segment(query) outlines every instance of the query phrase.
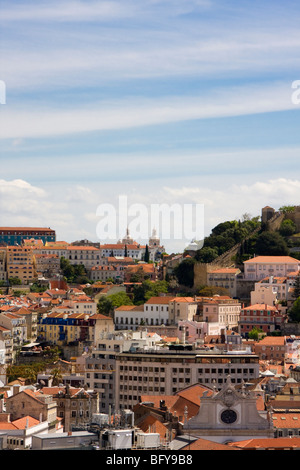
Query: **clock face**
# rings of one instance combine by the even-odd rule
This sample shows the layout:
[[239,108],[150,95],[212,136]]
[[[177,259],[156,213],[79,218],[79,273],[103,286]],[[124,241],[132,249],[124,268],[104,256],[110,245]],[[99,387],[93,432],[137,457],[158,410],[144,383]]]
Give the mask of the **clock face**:
[[221,419],[224,423],[229,424],[231,424],[235,422],[237,418],[237,415],[235,411],[230,409],[227,409],[223,411],[221,415]]

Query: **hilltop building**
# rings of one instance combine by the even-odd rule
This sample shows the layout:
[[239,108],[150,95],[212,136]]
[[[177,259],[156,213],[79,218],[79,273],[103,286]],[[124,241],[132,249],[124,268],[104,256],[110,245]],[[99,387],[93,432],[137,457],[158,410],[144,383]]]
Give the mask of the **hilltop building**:
[[24,240],[33,239],[38,240],[42,240],[44,244],[47,242],[51,242],[55,241],[56,237],[55,231],[49,228],[29,227],[0,227],[0,245],[22,245]]

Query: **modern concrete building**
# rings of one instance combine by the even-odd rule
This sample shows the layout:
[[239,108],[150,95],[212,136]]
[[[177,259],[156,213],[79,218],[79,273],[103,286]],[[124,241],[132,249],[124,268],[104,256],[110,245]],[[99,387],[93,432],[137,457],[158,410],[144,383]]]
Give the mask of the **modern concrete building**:
[[116,409],[131,408],[138,402],[141,395],[170,395],[176,393],[179,389],[195,383],[201,383],[208,386],[215,386],[220,389],[226,380],[229,373],[232,378],[232,382],[237,384],[257,378],[259,374],[259,357],[248,350],[225,352],[216,349],[208,351],[202,350],[193,350],[191,345],[177,345],[166,350],[125,352],[116,356],[116,372],[115,403]]

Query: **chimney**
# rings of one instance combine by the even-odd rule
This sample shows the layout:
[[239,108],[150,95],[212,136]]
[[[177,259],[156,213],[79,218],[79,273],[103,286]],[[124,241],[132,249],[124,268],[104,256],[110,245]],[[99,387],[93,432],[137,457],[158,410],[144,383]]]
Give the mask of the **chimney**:
[[12,422],[10,420],[10,413],[8,413],[2,412],[0,415],[0,422],[4,423],[8,423]]
[[20,392],[21,388],[22,387],[18,384],[14,384],[16,385],[13,385],[13,396],[14,396]]

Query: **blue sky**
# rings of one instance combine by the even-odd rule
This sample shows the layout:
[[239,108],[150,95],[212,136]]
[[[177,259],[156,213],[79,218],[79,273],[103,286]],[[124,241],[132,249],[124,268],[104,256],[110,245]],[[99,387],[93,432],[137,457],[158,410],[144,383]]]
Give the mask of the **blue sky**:
[[[0,199],[1,225],[46,225],[56,229],[58,239],[73,240],[87,238],[96,241],[97,207],[107,202],[117,205],[119,195],[126,194],[130,204],[139,203],[148,206],[155,203],[204,204],[205,215],[203,231],[207,235],[218,222],[242,217],[245,212],[257,216],[266,204],[277,208],[284,204],[299,204],[300,184],[299,105],[292,102],[292,83],[300,78],[300,62],[299,1],[281,1],[171,0],[55,1],[0,1],[1,17],[0,79],[6,83],[6,105],[0,105],[0,142],[1,154]],[[167,251],[181,251],[184,241],[165,240]]]

